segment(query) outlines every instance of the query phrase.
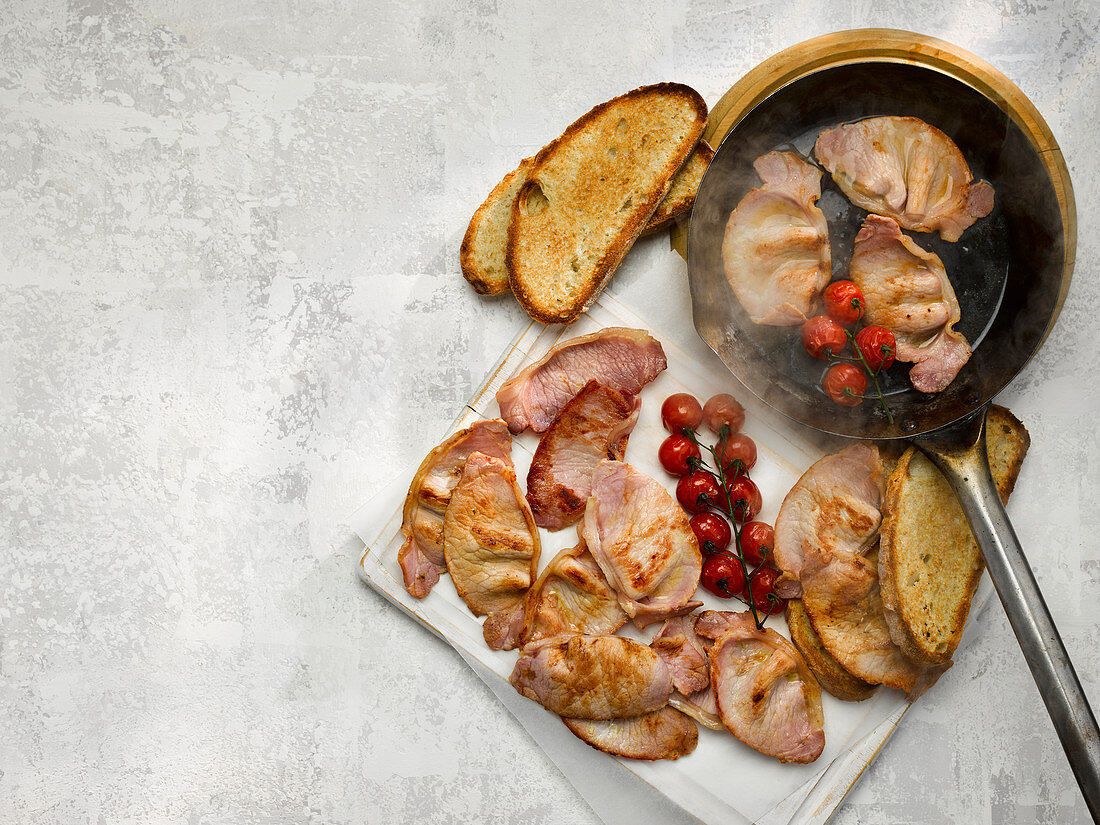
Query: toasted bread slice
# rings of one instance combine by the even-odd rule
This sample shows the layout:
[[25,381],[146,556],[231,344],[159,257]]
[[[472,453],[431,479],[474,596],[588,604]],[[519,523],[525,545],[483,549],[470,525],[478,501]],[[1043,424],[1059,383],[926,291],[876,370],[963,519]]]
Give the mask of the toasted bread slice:
[[530,316],[541,323],[571,323],[592,303],[670,189],[672,180],[701,136],[708,111],[700,94],[681,84],[663,83],[638,89],[595,107],[539,152],[513,206],[506,250],[510,289]]
[[644,235],[653,234],[669,227],[678,216],[689,213],[694,204],[695,198],[704,174],[714,156],[714,150],[704,141],[700,140],[686,161],[673,178],[668,194],[661,200],[642,233]]
[[[509,281],[505,261],[508,229],[514,202],[521,186],[525,184],[534,156],[525,159],[496,186],[474,214],[464,236],[460,250],[460,264],[463,275],[479,294],[496,295],[509,291]],[[679,216],[690,212],[703,175],[715,152],[709,145],[700,140],[684,164],[673,178],[670,190],[651,217],[642,234],[649,235],[665,229]]]
[[[984,568],[983,557],[950,485],[928,458],[915,448],[909,448],[902,456],[887,484],[880,544],[879,568],[883,605],[892,640],[913,660],[931,665],[949,662],[959,643],[975,592]],[[985,429],[991,472],[1003,503],[1008,501],[1030,442],[1026,429],[1006,408],[994,406],[989,412]]]
[[817,635],[799,599],[787,601],[786,614],[791,640],[802,654],[823,688],[836,697],[845,701],[862,701],[870,697],[878,686],[865,681],[848,672],[826,649]]
[[522,160],[519,166],[498,183],[475,212],[464,235],[460,250],[460,265],[464,277],[480,295],[497,295],[508,291],[508,274],[505,264],[505,253],[512,208],[520,188],[525,183],[534,159],[534,155]]

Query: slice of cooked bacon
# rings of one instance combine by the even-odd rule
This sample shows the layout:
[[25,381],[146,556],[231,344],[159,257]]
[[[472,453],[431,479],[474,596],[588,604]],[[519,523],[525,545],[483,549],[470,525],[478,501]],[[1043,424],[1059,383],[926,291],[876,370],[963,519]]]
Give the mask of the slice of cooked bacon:
[[625,624],[627,617],[601,571],[582,541],[577,546],[563,550],[550,561],[528,593],[520,640],[524,644],[564,634],[582,634],[593,635],[612,634]]
[[659,709],[667,704],[672,688],[671,674],[665,664],[649,647],[625,637],[606,635],[572,635],[544,640],[524,647],[509,679],[517,691],[561,716],[580,719],[612,719],[639,716]]
[[545,432],[565,405],[592,379],[632,397],[668,366],[661,343],[643,330],[617,327],[610,327],[556,344],[542,359],[522,370],[504,384],[495,394],[502,416],[513,433],[518,433],[529,427],[536,433]]
[[446,570],[443,548],[443,519],[453,490],[461,477],[467,459],[474,451],[497,457],[511,465],[511,435],[502,419],[475,422],[471,427],[451,435],[426,456],[414,476],[404,503],[401,531],[406,538],[397,555],[406,588],[415,598],[424,598]]
[[698,544],[687,515],[660,483],[622,461],[600,461],[593,475],[592,490],[579,531],[626,612],[638,627],[691,611],[701,603],[690,601],[697,588],[702,562]]
[[821,754],[825,743],[820,687],[801,655],[791,643],[771,628],[758,629],[750,613],[728,614],[726,621],[727,629],[718,636],[710,651],[711,679],[719,715],[726,728],[736,737],[759,752],[775,757],[782,762],[812,763]]
[[542,437],[534,455],[527,478],[527,500],[531,507],[537,525],[552,530],[557,530],[574,523],[580,519],[591,491],[593,471],[601,459],[622,460],[630,433],[637,422],[641,399],[629,400],[616,390],[591,380],[564,407]]
[[666,620],[660,631],[651,642],[650,646],[666,663],[671,671],[675,690],[686,696],[708,687],[710,682],[707,652],[695,630],[696,614],[670,618]]
[[803,606],[823,646],[848,672],[869,683],[885,685],[906,692],[910,698],[916,698],[928,689],[951,665],[925,665],[911,661],[891,639],[883,610],[879,580],[876,545],[866,557],[839,550],[831,552],[811,546],[807,547],[803,567]]
[[923,392],[940,392],[948,386],[971,356],[971,347],[965,337],[952,327],[961,319],[961,309],[945,269],[938,256],[921,248],[901,231],[897,221],[876,215],[869,215],[855,238],[849,275],[863,293],[866,305],[866,322],[888,328],[896,338],[896,360],[915,363],[909,373],[913,387]]
[[877,446],[860,443],[820,459],[807,470],[786,495],[775,522],[775,542],[773,561],[782,574],[776,585],[777,593],[785,598],[797,598],[802,591],[800,583],[805,547],[812,546],[860,554],[870,548],[876,540],[882,517],[880,510],[884,484],[882,464]]
[[831,256],[826,217],[819,207],[821,170],[791,152],[773,151],[758,158],[753,165],[764,184],[749,191],[730,214],[723,238],[722,255],[725,274],[731,288],[754,324],[785,326],[803,324],[820,303],[821,295],[831,276]]
[[942,131],[915,117],[882,116],[841,125],[820,133],[813,153],[853,203],[871,212],[891,217],[907,229],[924,232],[938,231],[944,240],[954,242],[973,222],[993,211],[994,189],[983,181],[974,182],[969,168],[958,146]]
[[698,743],[698,729],[688,716],[673,708],[667,706],[656,711],[636,717],[606,720],[583,720],[562,717],[565,725],[579,738],[602,752],[631,759],[648,760],[676,759],[691,753]]
[[[444,517],[443,544],[446,565],[459,595],[475,615],[492,615],[502,611],[514,616],[517,610],[521,611],[529,587],[537,574],[541,545],[537,529],[525,500],[517,484],[515,472],[510,463],[476,451],[466,461],[461,479],[454,489]],[[513,618],[505,623],[518,627]]]

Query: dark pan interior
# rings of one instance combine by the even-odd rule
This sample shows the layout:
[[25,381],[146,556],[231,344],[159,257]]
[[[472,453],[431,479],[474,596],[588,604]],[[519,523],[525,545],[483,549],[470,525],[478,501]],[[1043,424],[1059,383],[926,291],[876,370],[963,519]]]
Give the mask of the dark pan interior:
[[[990,99],[955,79],[919,65],[862,63],[823,70],[783,87],[752,110],[722,142],[700,186],[689,228],[688,263],[695,324],[699,333],[747,388],[787,416],[823,431],[846,436],[882,438],[909,437],[945,426],[979,407],[1007,385],[1037,349],[1054,318],[1064,267],[1062,222],[1055,190],[1037,152],[1020,129]],[[723,233],[731,210],[759,180],[751,163],[772,149],[792,149],[810,161],[815,138],[824,128],[877,115],[913,115],[941,129],[957,143],[975,176],[989,181],[995,189],[995,212],[970,227],[954,245],[933,234],[906,232],[922,247],[940,255],[960,302],[962,319],[956,327],[974,345],[974,354],[948,389],[938,394],[918,393],[908,384],[908,364],[896,364],[882,379],[895,422],[890,425],[878,404],[868,400],[855,409],[836,405],[819,389],[827,364],[809,357],[801,346],[798,327],[763,327],[750,322],[726,281],[721,256]],[[819,205],[828,217],[834,279],[846,278],[853,240],[867,212],[849,203],[825,172]]]

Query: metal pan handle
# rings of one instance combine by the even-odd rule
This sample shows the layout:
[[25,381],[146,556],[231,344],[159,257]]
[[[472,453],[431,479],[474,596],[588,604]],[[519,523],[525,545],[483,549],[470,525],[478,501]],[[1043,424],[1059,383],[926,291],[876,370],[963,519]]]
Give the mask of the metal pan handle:
[[985,434],[986,406],[973,415],[942,431],[914,439],[914,443],[929,457],[951,483],[985,559],[986,566],[1035,680],[1094,821],[1100,822],[1100,730],[1074,669],[1003,506],[990,473]]

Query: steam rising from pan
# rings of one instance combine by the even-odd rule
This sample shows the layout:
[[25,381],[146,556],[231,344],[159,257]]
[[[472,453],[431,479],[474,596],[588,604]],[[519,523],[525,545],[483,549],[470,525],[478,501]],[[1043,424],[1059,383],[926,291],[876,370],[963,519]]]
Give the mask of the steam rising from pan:
[[[942,427],[980,406],[1003,388],[1037,349],[1054,317],[1065,266],[1063,230],[1056,191],[1038,153],[1019,127],[988,98],[960,81],[922,66],[890,63],[859,63],[824,69],[790,83],[760,103],[739,122],[720,145],[700,187],[689,229],[688,258],[695,323],[700,335],[749,389],[787,416],[827,432],[856,437],[907,437]],[[960,329],[974,345],[974,355],[947,390],[931,396],[915,391],[901,377],[888,389],[896,423],[890,426],[869,402],[854,408],[838,408],[817,389],[824,364],[809,365],[790,329],[761,327],[750,323],[726,282],[721,259],[722,236],[727,218],[744,194],[759,183],[751,162],[774,148],[793,149],[808,158],[818,132],[831,126],[878,115],[906,115],[920,118],[944,131],[960,147],[975,177],[989,181],[995,189],[995,213],[973,225],[954,245],[928,234],[913,235],[919,244],[941,256],[963,307]],[[820,205],[829,219],[834,266],[846,275],[853,237],[866,213],[846,201],[825,174]]]

